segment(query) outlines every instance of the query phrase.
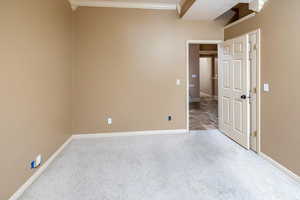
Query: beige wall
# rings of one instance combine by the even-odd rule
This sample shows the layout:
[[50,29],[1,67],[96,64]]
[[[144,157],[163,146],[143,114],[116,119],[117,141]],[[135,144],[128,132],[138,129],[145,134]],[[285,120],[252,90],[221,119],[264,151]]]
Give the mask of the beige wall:
[[[178,19],[176,11],[145,10],[139,9],[97,8],[80,7],[74,14],[75,42],[75,65],[73,75],[73,95],[74,100],[73,109],[73,132],[80,133],[150,130],[173,129],[186,129],[186,81],[186,40],[208,39],[215,40],[223,39],[223,29],[213,22],[205,22],[185,21]],[[113,117],[113,124],[109,127],[106,122],[107,117]],[[176,78],[182,80],[182,86],[176,86]],[[168,122],[167,117],[170,113],[173,117],[173,121]]]
[[199,94],[201,92],[209,95],[213,95],[213,84],[212,80],[213,74],[212,57],[207,57],[203,58],[200,58],[200,77],[199,75],[200,81],[200,90]]
[[1,100],[0,109],[0,132],[1,136],[0,145],[0,200],[6,200],[32,175],[35,170],[30,170],[30,161],[36,157],[40,152],[45,160],[70,136],[71,130],[70,112],[71,70],[71,24],[72,16],[70,7],[67,0],[29,0],[23,1],[13,0],[1,1],[0,12],[0,82]]
[[[200,49],[200,45],[198,44],[190,44],[189,47],[189,96],[192,98],[199,98],[200,96],[200,89],[199,72],[199,59],[200,55],[199,53]],[[192,75],[196,75],[198,77],[194,78],[192,77]]]
[[300,158],[299,160],[300,150],[299,145],[300,139],[299,128],[297,124],[299,122],[300,106],[300,94],[299,89],[300,81],[299,77],[300,71],[300,61],[299,57],[300,47],[300,14],[299,10],[300,4],[300,0],[291,0],[287,1],[277,0],[269,0],[263,11],[253,18],[231,28],[225,30],[225,35],[226,39],[234,37],[256,29],[261,27],[262,35],[262,61],[261,77],[262,83],[269,83],[271,91],[268,93],[262,93],[262,151],[300,176]]
[[[186,40],[219,40],[223,38],[222,27],[210,22],[181,21],[177,17],[175,11],[99,8],[79,8],[74,14],[74,27],[73,112],[73,132],[89,133],[96,132],[129,131],[163,129],[184,129],[186,121],[185,117],[186,73]],[[71,82],[72,14],[67,0],[29,0],[22,2],[16,0],[2,1],[0,9],[0,89],[1,93],[0,116],[1,125],[0,130],[1,137],[0,144],[0,199],[6,199],[35,172],[29,169],[29,162],[41,152],[45,160],[71,135]],[[298,10],[300,4],[298,0],[283,1],[279,0],[270,0],[265,9],[254,18],[226,30],[225,37],[230,38],[258,28],[262,28],[262,82],[268,82],[271,86],[271,93],[262,93],[262,151],[300,175],[299,153],[299,130],[295,123],[299,120],[300,106],[299,83],[300,63],[298,56],[300,51],[299,44],[300,14]],[[113,117],[113,125],[106,126],[106,117]],[[179,87],[175,85],[176,79],[181,79],[183,84]],[[173,121],[169,122],[165,119],[169,114],[173,115]]]

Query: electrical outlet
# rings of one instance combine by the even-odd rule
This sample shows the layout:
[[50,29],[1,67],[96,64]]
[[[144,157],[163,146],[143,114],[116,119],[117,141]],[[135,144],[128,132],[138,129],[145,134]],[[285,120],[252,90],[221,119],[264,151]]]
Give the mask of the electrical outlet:
[[36,158],[35,160],[31,161],[31,169],[33,169],[37,168],[41,165],[42,161],[42,157],[40,153]]
[[112,118],[108,118],[107,121],[107,122],[110,126],[112,123]]

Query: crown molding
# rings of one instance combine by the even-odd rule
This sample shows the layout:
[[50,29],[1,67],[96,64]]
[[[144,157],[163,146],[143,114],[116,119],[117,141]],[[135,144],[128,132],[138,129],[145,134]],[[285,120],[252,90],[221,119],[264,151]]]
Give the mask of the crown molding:
[[119,2],[103,0],[96,1],[82,0],[69,0],[70,3],[72,8],[74,11],[79,7],[107,7],[124,8],[128,8],[145,9],[149,9],[168,10],[175,10],[177,9],[177,5],[176,4],[162,3],[148,3],[128,2]]

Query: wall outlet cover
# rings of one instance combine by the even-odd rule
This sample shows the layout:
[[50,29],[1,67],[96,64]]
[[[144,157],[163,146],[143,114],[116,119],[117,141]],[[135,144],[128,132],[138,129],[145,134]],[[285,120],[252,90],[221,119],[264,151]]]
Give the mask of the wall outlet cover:
[[107,121],[107,122],[110,126],[112,123],[112,118],[108,118]]
[[40,155],[42,154],[38,155],[35,161],[36,161],[36,165],[38,166],[41,165],[42,161],[42,156]]
[[38,155],[35,160],[31,161],[31,165],[30,163],[31,167],[31,169],[33,169],[37,168],[41,165],[42,161],[42,156],[40,155]]

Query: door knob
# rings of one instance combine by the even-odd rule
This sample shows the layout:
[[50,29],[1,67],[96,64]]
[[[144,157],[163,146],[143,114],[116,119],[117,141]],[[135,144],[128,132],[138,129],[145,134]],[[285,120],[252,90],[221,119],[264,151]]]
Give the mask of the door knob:
[[242,95],[241,98],[242,99],[246,99],[248,97],[246,95]]

